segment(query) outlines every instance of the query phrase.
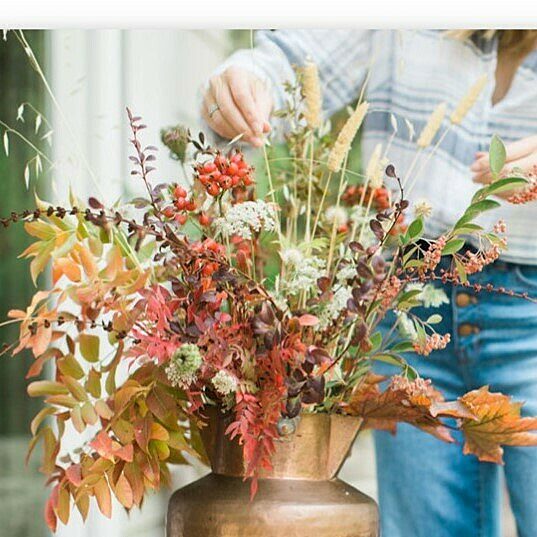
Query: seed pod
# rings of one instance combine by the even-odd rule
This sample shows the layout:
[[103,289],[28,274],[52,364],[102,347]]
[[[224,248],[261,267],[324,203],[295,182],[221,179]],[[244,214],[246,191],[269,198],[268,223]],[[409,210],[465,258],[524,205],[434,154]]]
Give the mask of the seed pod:
[[342,128],[330,153],[328,159],[328,167],[330,171],[337,172],[340,170],[342,163],[351,146],[354,139],[367,113],[369,107],[369,103],[365,102],[359,105]]
[[460,124],[469,111],[474,105],[486,85],[488,77],[485,73],[478,79],[463,98],[459,102],[456,108],[453,112],[450,117],[451,122],[456,125]]
[[309,127],[313,129],[317,129],[321,123],[322,100],[319,76],[317,66],[312,62],[307,62],[302,71],[303,80],[302,83],[302,89],[304,97],[305,110],[304,111],[304,117]]
[[441,102],[435,109],[430,116],[425,126],[421,132],[417,142],[418,147],[423,148],[428,147],[441,126],[442,122],[444,119],[446,112],[446,104]]

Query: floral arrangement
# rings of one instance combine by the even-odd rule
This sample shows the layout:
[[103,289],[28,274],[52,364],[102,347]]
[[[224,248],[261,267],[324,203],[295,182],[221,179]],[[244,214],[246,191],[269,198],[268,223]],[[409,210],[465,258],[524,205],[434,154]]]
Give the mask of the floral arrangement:
[[[284,157],[272,157],[270,146],[263,149],[264,165],[255,171],[235,140],[223,151],[210,146],[202,133],[196,139],[182,127],[164,130],[162,140],[189,171],[186,183],[152,183],[156,148],[141,143],[142,122],[128,110],[133,149],[133,178],[142,182],[147,195],[110,208],[93,196],[85,204],[72,193],[68,208],[37,201],[37,208],[0,219],[5,227],[20,221],[35,240],[21,255],[29,260],[34,283],[50,264],[51,276],[25,310],[11,310],[9,317],[20,324],[20,339],[3,350],[15,354],[29,348],[35,357],[27,378],[39,377],[46,367],[53,375],[30,383],[27,391],[31,397],[44,397],[44,406],[32,422],[30,453],[40,441],[43,449],[42,469],[53,489],[44,514],[50,529],[67,522],[74,505],[85,519],[92,496],[105,516],[111,516],[112,494],[127,510],[142,503],[145,491],[169,483],[169,464],[185,464],[190,456],[205,459],[200,437],[205,408],[210,404],[233,416],[226,434],[241,443],[254,495],[259,471],[269,467],[280,431],[289,431],[303,412],[336,412],[364,418],[364,426],[395,431],[397,422],[407,422],[449,443],[453,441],[446,418],[454,418],[465,439],[464,450],[485,461],[502,462],[502,445],[537,445],[537,418],[521,418],[519,405],[485,387],[449,402],[404,359],[411,350],[424,356],[449,344],[450,336],[434,330],[441,317],[433,309],[448,300],[435,280],[469,286],[468,276],[494,261],[505,247],[503,221],[488,231],[474,222],[477,216],[500,205],[492,196],[519,188],[512,199],[520,204],[533,196],[531,177],[500,177],[506,155],[498,137],[491,142],[490,159],[496,181],[478,190],[454,227],[434,241],[423,237],[424,223],[432,210],[424,200],[411,207],[405,196],[420,170],[401,179],[379,144],[362,174],[347,168],[350,147],[369,109],[368,102],[359,102],[335,138],[321,116],[321,93],[316,67],[310,63],[287,88],[288,104],[276,114],[286,125]],[[418,138],[416,166],[439,134],[447,106],[439,106]],[[449,128],[463,120],[479,89],[474,88],[452,113]],[[68,451],[62,443],[67,426],[80,433],[81,447]],[[387,379],[372,372],[376,360],[396,365],[398,373]],[[476,252],[463,248],[469,235],[481,246]],[[416,307],[432,308],[426,320],[415,314]],[[451,259],[450,269],[439,270],[440,259]],[[390,323],[391,330],[380,330],[381,323]],[[508,289],[488,290],[515,295]]]

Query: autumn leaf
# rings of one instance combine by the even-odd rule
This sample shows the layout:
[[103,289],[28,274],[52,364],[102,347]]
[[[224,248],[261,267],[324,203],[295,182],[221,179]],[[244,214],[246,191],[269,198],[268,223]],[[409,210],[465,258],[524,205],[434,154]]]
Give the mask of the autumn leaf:
[[95,335],[86,334],[82,334],[79,336],[80,348],[81,353],[85,360],[89,362],[94,362],[98,361],[99,357],[99,353],[100,343],[99,337]]
[[483,387],[463,395],[460,400],[476,417],[476,419],[462,419],[460,427],[465,437],[464,454],[475,454],[479,460],[503,464],[503,450],[502,445],[515,446],[537,446],[537,435],[529,431],[537,431],[537,417],[520,417],[521,404],[512,402],[511,398],[500,393],[491,393],[488,387]]
[[119,501],[126,509],[130,509],[134,503],[134,499],[133,490],[126,476],[122,473],[118,479],[114,489],[116,497]]
[[106,478],[102,477],[94,486],[93,489],[99,508],[102,514],[107,517],[111,519],[112,509],[111,496],[109,486]]
[[348,403],[343,408],[347,413],[365,418],[364,427],[385,430],[395,433],[398,422],[406,422],[446,442],[454,442],[450,433],[441,420],[442,417],[454,417],[472,419],[474,416],[467,406],[457,402],[445,402],[442,397],[432,386],[429,380],[418,378],[412,381],[400,376],[393,376],[389,385],[383,392],[378,385],[385,379],[379,375],[368,374],[362,381],[352,395]]
[[50,496],[45,505],[44,515],[45,521],[49,529],[54,533],[56,532],[57,524],[57,517],[55,513],[55,507],[57,503],[58,499],[58,485],[56,485],[53,490]]
[[82,479],[81,468],[80,464],[73,464],[67,468],[65,473],[68,480],[75,486],[80,486]]

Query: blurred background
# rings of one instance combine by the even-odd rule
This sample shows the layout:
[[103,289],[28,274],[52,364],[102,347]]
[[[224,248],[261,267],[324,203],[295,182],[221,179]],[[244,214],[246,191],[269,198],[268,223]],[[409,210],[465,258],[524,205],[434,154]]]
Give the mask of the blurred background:
[[[0,150],[0,216],[34,206],[34,193],[48,200],[66,202],[70,185],[82,199],[92,194],[111,204],[120,196],[131,197],[135,189],[130,175],[128,134],[125,107],[129,106],[149,127],[144,133],[144,141],[161,148],[158,162],[159,178],[164,181],[176,180],[180,174],[177,163],[166,157],[167,152],[160,142],[160,128],[182,122],[195,131],[200,125],[198,114],[199,89],[214,68],[232,51],[250,43],[250,31],[194,30],[55,30],[24,32],[25,44],[15,32],[6,32],[0,42],[0,135],[4,144]],[[7,355],[0,358],[0,537],[43,537],[48,535],[42,514],[47,491],[39,471],[39,453],[25,466],[24,462],[31,418],[39,409],[39,402],[27,397],[25,376],[31,358],[22,353],[13,358]],[[172,490],[166,490],[157,495],[149,496],[143,508],[128,515],[116,503],[112,520],[106,519],[93,507],[84,526],[77,512],[72,515],[68,527],[61,526],[57,534],[64,537],[151,537],[163,535],[166,504]],[[16,257],[29,243],[21,227],[14,226],[7,230],[0,230],[0,323],[11,308],[25,308],[34,291],[26,262]],[[376,497],[374,458],[371,435],[365,432],[358,440],[342,474],[343,478],[370,496]],[[180,487],[207,472],[204,468],[177,467],[174,471],[174,487]],[[18,335],[16,328],[0,325],[0,343],[14,341]],[[506,506],[504,537],[513,536],[512,519]]]

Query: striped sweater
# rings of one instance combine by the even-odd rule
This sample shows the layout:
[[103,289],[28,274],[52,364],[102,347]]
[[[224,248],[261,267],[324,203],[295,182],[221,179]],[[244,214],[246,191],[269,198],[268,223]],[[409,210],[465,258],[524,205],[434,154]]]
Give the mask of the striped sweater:
[[[328,116],[358,97],[367,75],[366,98],[370,103],[370,110],[363,128],[362,150],[365,163],[377,144],[389,145],[388,157],[402,177],[410,166],[417,149],[415,132],[419,134],[433,110],[442,102],[447,103],[448,113],[439,132],[444,137],[437,151],[422,160],[410,200],[427,199],[434,209],[428,221],[426,231],[429,237],[438,236],[456,221],[467,205],[478,186],[471,181],[472,174],[469,169],[477,151],[487,150],[492,135],[496,134],[508,143],[537,133],[537,50],[528,55],[518,70],[508,93],[502,101],[492,106],[498,42],[478,38],[471,42],[458,42],[434,30],[397,31],[383,30],[332,30],[293,30],[261,31],[257,32],[255,49],[238,51],[219,67],[219,72],[232,65],[247,68],[272,85],[277,107],[284,102],[282,82],[294,79],[292,65],[302,65],[308,58],[318,65],[323,92],[324,113]],[[511,206],[504,203],[501,208],[481,216],[480,223],[488,227],[501,218],[506,221],[508,228],[508,249],[502,259],[523,264],[537,265],[537,204]],[[449,114],[475,81],[484,74],[488,75],[487,83],[477,102],[459,125],[450,126]]]

